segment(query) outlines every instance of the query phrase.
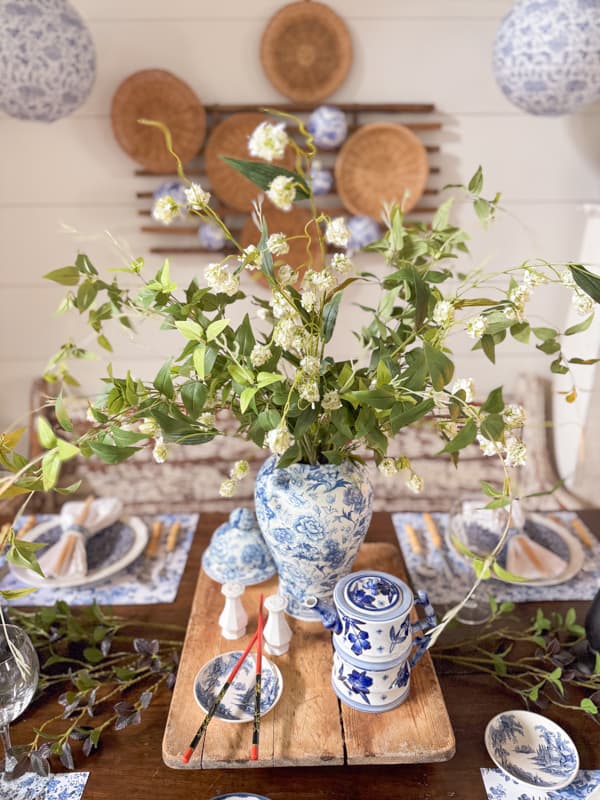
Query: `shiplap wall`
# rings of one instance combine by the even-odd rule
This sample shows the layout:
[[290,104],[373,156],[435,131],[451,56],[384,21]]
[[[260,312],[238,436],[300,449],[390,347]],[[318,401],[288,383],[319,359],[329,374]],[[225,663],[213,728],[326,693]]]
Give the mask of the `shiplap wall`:
[[[169,0],[73,0],[90,27],[98,53],[98,76],[89,100],[74,116],[48,125],[0,117],[0,205],[2,220],[0,243],[0,429],[27,410],[29,385],[57,346],[70,335],[83,342],[86,333],[75,316],[53,316],[63,290],[40,279],[45,272],[72,262],[77,249],[86,250],[99,266],[118,267],[127,255],[147,255],[150,239],[138,232],[135,166],[113,141],[109,116],[111,96],[118,85],[132,71],[154,67],[169,69],[187,81],[205,102],[273,102],[282,100],[263,75],[258,56],[260,37],[268,18],[281,6],[280,0]],[[581,203],[599,201],[600,105],[566,118],[549,119],[527,116],[508,104],[494,82],[490,66],[492,42],[499,22],[510,6],[509,0],[369,0],[331,0],[330,5],[346,18],[354,42],[354,61],[350,77],[331,101],[435,102],[444,128],[434,139],[442,145],[440,184],[468,179],[478,164],[483,164],[490,194],[501,189],[507,211],[491,231],[481,235],[466,208],[458,208],[456,220],[474,229],[472,263],[502,268],[536,255],[559,261],[578,257],[584,221]],[[474,376],[481,391],[502,382],[510,384],[519,370],[545,371],[547,361],[517,343],[509,343],[495,370],[469,353],[469,340],[455,341],[459,374]],[[152,377],[173,341],[146,329],[138,342],[119,339],[113,361],[116,372],[130,367],[139,377]],[[563,318],[566,298],[546,291],[533,307],[540,323]],[[174,277],[182,283],[201,271],[203,259],[184,255],[172,260]],[[350,304],[360,293],[348,297],[334,346],[339,354],[347,345],[345,320],[357,318]],[[90,392],[96,386],[100,366],[86,363],[80,372]],[[149,270],[159,267],[158,259],[148,257]]]

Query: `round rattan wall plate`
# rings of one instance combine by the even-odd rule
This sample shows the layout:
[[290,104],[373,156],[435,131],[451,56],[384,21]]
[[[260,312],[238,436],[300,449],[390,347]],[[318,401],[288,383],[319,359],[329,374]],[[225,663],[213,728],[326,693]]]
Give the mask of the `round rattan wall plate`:
[[[248,161],[261,161],[248,154],[248,139],[260,122],[269,121],[269,117],[263,114],[254,112],[241,112],[232,115],[217,125],[209,136],[205,151],[205,167],[213,192],[224,204],[237,211],[251,211],[252,203],[261,192],[259,188],[229,165],[221,157],[225,156]],[[288,147],[282,161],[273,161],[275,165],[282,165],[289,169],[293,169],[295,160],[292,148]]]
[[159,69],[139,71],[131,75],[120,84],[112,100],[111,118],[114,135],[122,149],[133,159],[150,171],[162,174],[176,173],[176,161],[167,151],[163,135],[159,129],[139,124],[138,119],[142,118],[159,121],[165,124],[171,132],[174,150],[184,164],[188,162],[198,154],[204,141],[206,130],[206,114],[201,102],[191,88],[172,73]]
[[[269,233],[283,233],[287,236],[301,236],[312,217],[308,210],[296,207],[288,212],[284,212],[274,207],[270,202],[266,201],[263,207],[263,212]],[[298,238],[289,242],[290,250],[288,254],[276,258],[274,263],[285,262],[300,273],[297,285],[301,282],[302,276],[308,265],[307,238]],[[250,217],[246,222],[240,234],[240,242],[243,247],[253,244],[257,244],[261,235],[253,221]],[[310,249],[310,255],[312,259],[312,269],[321,270],[323,266],[323,257],[313,224],[307,229],[312,238]],[[262,283],[267,283],[261,272],[254,272],[249,273]]]
[[402,204],[404,211],[411,211],[424,191],[428,175],[428,163],[426,150],[419,138],[409,129],[401,125],[389,123],[373,123],[360,127],[343,145],[335,164],[335,171],[337,191],[345,207],[354,214],[380,219],[384,204],[395,202]]
[[303,0],[285,6],[272,17],[263,34],[260,53],[262,65],[269,80],[277,90],[292,100],[310,103],[320,101],[331,95],[345,80],[352,62],[352,44],[349,32],[342,18],[325,4]]

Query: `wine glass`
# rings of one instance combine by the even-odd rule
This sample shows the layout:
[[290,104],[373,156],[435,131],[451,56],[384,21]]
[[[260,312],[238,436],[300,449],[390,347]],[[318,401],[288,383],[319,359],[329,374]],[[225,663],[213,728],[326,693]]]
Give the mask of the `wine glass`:
[[14,625],[5,624],[2,620],[0,627],[0,736],[3,744],[5,756],[3,772],[10,774],[15,768],[17,761],[13,754],[8,725],[17,718],[30,703],[37,688],[39,672],[39,661],[31,640],[22,629]]

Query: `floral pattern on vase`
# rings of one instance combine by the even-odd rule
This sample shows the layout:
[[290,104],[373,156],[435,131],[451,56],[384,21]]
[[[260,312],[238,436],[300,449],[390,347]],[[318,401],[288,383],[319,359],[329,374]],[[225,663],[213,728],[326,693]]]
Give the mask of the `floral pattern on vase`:
[[317,612],[304,606],[304,598],[313,595],[331,602],[334,587],[338,580],[349,572],[355,557],[369,527],[372,513],[373,492],[366,467],[347,460],[338,465],[317,465],[295,464],[283,469],[277,469],[277,459],[274,455],[264,463],[257,476],[255,490],[256,515],[264,537],[275,561],[280,580],[280,593],[288,599],[288,613],[294,617],[307,620],[320,619]]

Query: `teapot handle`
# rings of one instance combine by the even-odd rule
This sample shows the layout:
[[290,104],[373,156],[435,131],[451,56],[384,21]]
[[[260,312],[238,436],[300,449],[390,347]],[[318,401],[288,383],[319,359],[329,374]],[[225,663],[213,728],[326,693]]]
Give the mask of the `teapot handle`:
[[[414,600],[414,605],[423,605],[426,616],[424,620],[419,620],[411,624],[412,633],[421,632],[425,633],[436,625],[437,621],[436,615],[434,610],[425,591],[419,590]],[[416,646],[415,652],[409,660],[409,664],[412,669],[425,653],[429,646],[430,637],[427,635],[413,639]]]

